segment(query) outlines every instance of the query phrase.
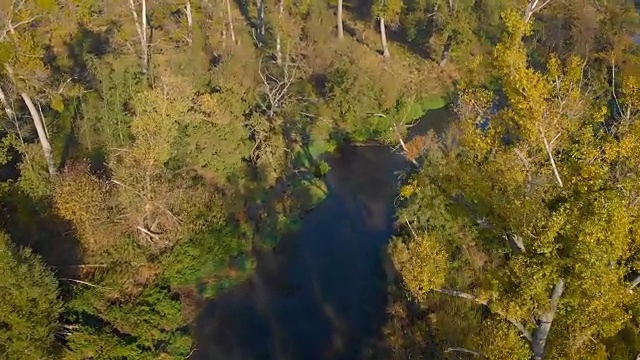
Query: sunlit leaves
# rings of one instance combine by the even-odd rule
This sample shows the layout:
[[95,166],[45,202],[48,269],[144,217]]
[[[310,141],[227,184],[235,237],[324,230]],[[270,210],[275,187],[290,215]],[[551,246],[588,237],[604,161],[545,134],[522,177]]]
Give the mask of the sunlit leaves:
[[408,244],[404,244],[398,238],[393,242],[390,249],[396,269],[402,272],[404,281],[407,287],[415,298],[419,301],[423,301],[428,293],[434,289],[440,288],[445,281],[447,261],[447,254],[439,243],[434,237],[434,235],[424,234],[414,239]]
[[[549,308],[549,298],[558,278],[566,279],[566,287],[553,323],[546,353],[557,358],[602,358],[605,353],[605,339],[615,336],[629,321],[633,295],[629,291],[629,277],[635,276],[638,246],[638,166],[636,145],[640,135],[635,109],[636,86],[633,78],[623,78],[617,112],[610,112],[592,95],[585,61],[574,57],[563,60],[552,56],[543,71],[531,67],[522,39],[531,30],[516,12],[506,12],[503,16],[506,28],[502,42],[495,48],[494,61],[501,87],[500,94],[461,86],[457,108],[459,121],[451,128],[457,143],[442,143],[442,150],[427,154],[423,169],[401,191],[408,200],[400,213],[402,221],[408,220],[404,247],[393,244],[391,250],[408,290],[429,300],[428,289],[439,286],[457,288],[478,297],[467,305],[479,311],[483,302],[492,314],[478,340],[488,336],[499,339],[500,345],[478,342],[476,348],[490,358],[530,358],[528,345],[508,319],[518,319],[530,332],[537,325],[530,322]],[[412,235],[427,229],[431,240],[430,251],[422,251],[423,239]],[[442,307],[440,317],[447,319],[446,307]],[[446,271],[444,277],[433,267]]]

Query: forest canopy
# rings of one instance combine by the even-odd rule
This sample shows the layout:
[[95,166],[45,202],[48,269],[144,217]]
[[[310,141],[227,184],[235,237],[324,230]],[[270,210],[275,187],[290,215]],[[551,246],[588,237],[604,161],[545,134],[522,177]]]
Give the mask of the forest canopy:
[[[412,161],[404,174],[397,211],[398,232],[388,248],[403,289],[397,297],[418,306],[413,328],[391,329],[376,356],[402,359],[436,349],[444,358],[484,356],[493,359],[538,358],[634,358],[640,351],[638,320],[638,178],[640,77],[636,37],[638,18],[633,1],[495,0],[255,1],[207,0],[0,0],[0,220],[0,359],[186,359],[197,349],[191,329],[202,305],[253,274],[258,253],[267,252],[328,194],[324,178],[330,166],[322,157],[348,143],[376,143],[392,146]],[[407,132],[427,111],[448,104],[456,113],[446,134],[427,134],[405,143]]]

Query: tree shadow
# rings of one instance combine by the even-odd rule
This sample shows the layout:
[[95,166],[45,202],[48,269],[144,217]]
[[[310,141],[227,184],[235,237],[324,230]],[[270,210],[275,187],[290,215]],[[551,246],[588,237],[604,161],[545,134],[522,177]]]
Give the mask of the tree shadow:
[[21,246],[29,247],[37,254],[41,256],[45,263],[55,270],[57,277],[74,277],[78,269],[75,265],[82,264],[82,252],[80,243],[75,237],[72,229],[69,223],[55,214],[48,200],[38,201],[16,189],[11,189],[9,194],[1,200],[3,215],[0,225],[4,228],[13,242]]
[[391,234],[393,219],[393,200],[396,190],[395,171],[405,166],[405,160],[384,147],[354,147],[346,146],[334,156],[326,158],[331,167],[326,177],[327,198],[306,215],[300,230],[285,236],[272,251],[259,254],[256,272],[251,278],[205,305],[198,317],[195,326],[196,349],[193,359],[356,359],[361,355],[364,344],[376,335],[386,320],[387,291],[384,268],[380,254]]

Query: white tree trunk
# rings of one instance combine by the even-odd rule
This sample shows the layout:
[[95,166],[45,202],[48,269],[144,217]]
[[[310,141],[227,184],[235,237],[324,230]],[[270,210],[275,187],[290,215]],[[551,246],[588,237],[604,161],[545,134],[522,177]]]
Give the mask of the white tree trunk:
[[142,69],[143,73],[147,74],[148,70],[149,58],[149,45],[147,39],[147,21],[146,0],[141,0],[142,6],[142,12],[140,16],[138,16],[134,0],[129,0],[130,9],[133,15],[134,21],[141,45],[141,51]]
[[530,0],[527,5],[524,15],[524,20],[528,23],[531,19],[534,13],[539,11],[545,6],[552,1],[550,0]]
[[385,22],[383,17],[380,17],[379,22],[380,33],[382,46],[383,48],[383,55],[386,59],[390,57],[390,55],[387,42],[386,33]]
[[147,15],[146,0],[141,0],[142,4],[142,11],[141,15],[142,21],[142,27],[143,39],[142,43],[143,47],[143,70],[145,74],[148,72],[149,60],[149,46],[147,34]]
[[257,38],[260,45],[264,44],[265,38],[265,1],[267,0],[256,0],[257,11],[258,31],[258,36]]
[[338,0],[337,17],[337,23],[338,37],[341,41],[344,37],[343,22],[343,0]]
[[[276,38],[276,61],[278,65],[282,65],[282,60],[281,39],[281,34],[282,30],[278,30],[278,32]],[[284,0],[279,0],[278,6],[279,16],[278,14],[279,22],[280,22],[279,26],[282,27],[282,19],[284,11]]]
[[231,39],[234,44],[236,43],[236,39],[234,29],[232,17],[232,14],[230,0],[225,0],[226,4],[227,12],[227,20],[229,28]]
[[43,118],[41,117],[32,100],[29,95],[22,91],[21,96],[28,108],[34,123],[38,136],[41,146],[43,150],[44,156],[48,166],[49,174],[53,177],[57,172],[57,168],[54,161],[51,146],[46,132]]
[[9,103],[7,98],[2,88],[0,88],[0,100],[9,119],[11,121],[15,123],[16,119],[16,115]]
[[554,288],[552,294],[549,308],[538,317],[538,326],[534,330],[532,336],[531,347],[534,354],[534,360],[543,360],[545,353],[545,347],[548,336],[557,308],[560,298],[564,291],[564,279],[559,279]]
[[557,282],[554,287],[550,300],[549,307],[543,312],[538,315],[536,319],[536,327],[532,333],[527,330],[520,322],[513,318],[509,317],[505,314],[491,308],[487,300],[482,300],[474,295],[451,289],[434,289],[435,291],[452,296],[470,300],[487,307],[508,321],[520,331],[524,338],[528,340],[532,351],[534,355],[533,360],[543,360],[545,355],[545,346],[558,305],[564,291],[564,281],[561,277]]
[[187,0],[186,3],[185,11],[187,19],[188,31],[188,38],[187,40],[190,46],[193,42],[193,21],[191,5],[191,1]]

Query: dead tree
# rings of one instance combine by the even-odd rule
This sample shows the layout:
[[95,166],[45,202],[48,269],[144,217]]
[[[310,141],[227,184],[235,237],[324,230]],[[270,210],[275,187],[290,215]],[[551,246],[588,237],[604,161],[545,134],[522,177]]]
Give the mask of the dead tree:
[[286,60],[281,67],[282,70],[280,78],[275,77],[265,70],[262,64],[262,60],[260,59],[258,71],[263,83],[261,89],[264,100],[260,101],[260,105],[269,119],[274,118],[277,113],[281,110],[289,95],[289,89],[296,77],[296,66],[291,64]]

